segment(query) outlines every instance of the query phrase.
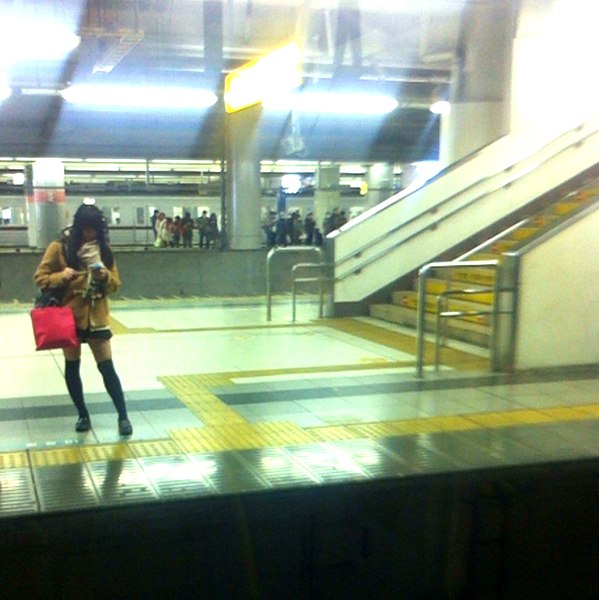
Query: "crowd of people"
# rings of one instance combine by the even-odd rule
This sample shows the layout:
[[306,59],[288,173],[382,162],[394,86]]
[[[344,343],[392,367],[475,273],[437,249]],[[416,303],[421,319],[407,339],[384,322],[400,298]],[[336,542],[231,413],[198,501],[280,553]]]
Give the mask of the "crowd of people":
[[[345,211],[335,208],[331,211],[327,212],[320,227],[317,223],[313,211],[308,212],[303,220],[299,211],[293,211],[287,214],[269,209],[263,224],[266,246],[270,248],[280,246],[322,246],[327,235],[343,226],[348,221]],[[196,243],[198,247],[208,249],[220,247],[220,235],[218,217],[214,212],[209,215],[205,209],[195,221],[188,211],[182,216],[168,217],[156,208],[150,220],[154,237],[154,246],[160,248],[192,247]]]
[[160,248],[175,247],[192,247],[194,240],[194,230],[197,231],[199,248],[217,248],[219,239],[219,232],[218,219],[216,213],[208,214],[205,209],[195,222],[188,211],[182,216],[168,217],[156,208],[151,218],[155,246]]
[[303,220],[298,210],[286,215],[283,211],[278,214],[270,209],[263,227],[265,234],[267,247],[304,245],[311,246],[323,246],[325,236],[344,225],[348,221],[345,211],[335,208],[331,211],[326,213],[322,223],[322,227],[318,227],[313,212],[308,212]]

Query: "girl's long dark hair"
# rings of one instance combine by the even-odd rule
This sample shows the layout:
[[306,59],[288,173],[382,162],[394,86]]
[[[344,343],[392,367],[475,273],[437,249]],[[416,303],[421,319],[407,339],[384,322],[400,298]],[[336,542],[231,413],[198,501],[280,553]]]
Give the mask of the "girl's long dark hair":
[[96,232],[96,240],[99,246],[102,261],[106,267],[111,268],[114,264],[114,257],[108,242],[108,234],[106,221],[102,213],[96,206],[92,205],[82,204],[75,213],[72,226],[66,231],[65,242],[65,256],[68,266],[75,269],[81,269],[82,266],[78,257],[77,252],[84,243],[83,230],[87,227],[93,228]]

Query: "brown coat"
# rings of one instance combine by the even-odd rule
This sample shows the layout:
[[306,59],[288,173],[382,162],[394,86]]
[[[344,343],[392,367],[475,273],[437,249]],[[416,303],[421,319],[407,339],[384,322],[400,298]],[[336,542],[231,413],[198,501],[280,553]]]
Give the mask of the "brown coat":
[[[73,310],[77,328],[83,330],[99,330],[108,328],[110,324],[108,301],[106,297],[93,300],[83,298],[82,294],[87,284],[88,271],[82,271],[71,281],[66,282],[61,272],[68,266],[63,251],[62,243],[58,241],[53,241],[48,246],[34,275],[34,281],[39,288],[58,288],[64,291],[62,306],[70,306]],[[121,282],[116,263],[108,270],[108,277],[105,283],[106,294],[114,293],[119,287]]]

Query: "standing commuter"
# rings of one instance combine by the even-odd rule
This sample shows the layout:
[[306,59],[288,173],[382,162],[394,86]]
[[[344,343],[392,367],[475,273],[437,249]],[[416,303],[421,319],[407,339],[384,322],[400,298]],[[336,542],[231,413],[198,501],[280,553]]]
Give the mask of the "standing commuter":
[[105,387],[111,398],[118,414],[118,429],[120,436],[132,435],[132,426],[128,417],[123,391],[112,361],[110,320],[107,296],[117,290],[120,285],[120,278],[113,253],[107,240],[106,222],[100,210],[94,205],[82,204],[75,213],[73,225],[64,232],[61,240],[54,241],[49,244],[34,275],[35,284],[42,289],[49,288],[57,290],[62,298],[61,304],[72,308],[76,323],[79,346],[63,349],[65,364],[64,374],[68,391],[79,415],[74,429],[78,432],[87,432],[91,427],[91,419],[85,403],[80,373],[81,343],[88,343],[103,379]]
[[177,215],[174,219],[172,226],[172,245],[175,247],[179,247],[182,233],[181,228],[181,217]]
[[202,214],[197,220],[199,236],[199,248],[208,248],[209,246],[207,231],[209,226],[209,218],[206,210],[202,210]]
[[208,223],[206,229],[206,248],[216,248],[219,234],[218,219],[216,213],[211,213],[208,219]]
[[304,221],[305,241],[305,245],[309,246],[313,245],[314,237],[314,231],[316,224],[313,213],[309,212],[306,216]]
[[159,212],[158,208],[153,211],[153,214],[150,219],[154,237],[155,241],[157,237],[157,223]]
[[182,237],[183,247],[192,247],[193,225],[193,221],[189,212],[186,212],[181,222],[181,233]]

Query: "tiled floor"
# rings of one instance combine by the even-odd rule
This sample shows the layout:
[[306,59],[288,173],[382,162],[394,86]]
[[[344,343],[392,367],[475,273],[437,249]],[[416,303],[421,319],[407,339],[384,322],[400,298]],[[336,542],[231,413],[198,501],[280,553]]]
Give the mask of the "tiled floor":
[[[443,352],[443,373],[428,372],[422,382],[415,378],[414,337],[393,326],[365,318],[317,321],[317,305],[306,300],[298,304],[298,320],[291,324],[291,307],[283,298],[274,303],[272,321],[267,322],[264,302],[235,300],[155,300],[114,302],[114,361],[125,391],[135,434],[128,440],[118,438],[115,413],[87,347],[84,351],[81,373],[94,429],[85,435],[74,433],[75,412],[64,388],[61,351],[34,352],[27,306],[0,305],[0,379],[2,383],[0,406],[0,515],[158,498],[223,492],[227,485],[237,490],[286,485],[312,485],[345,478],[364,478],[439,470],[464,469],[599,456],[599,374],[591,370],[539,374],[516,378],[484,372],[484,351],[459,346]],[[72,493],[51,494],[44,486],[65,484],[75,477],[86,484]],[[223,484],[221,468],[236,475]],[[107,482],[111,482],[111,494],[105,494]]]

